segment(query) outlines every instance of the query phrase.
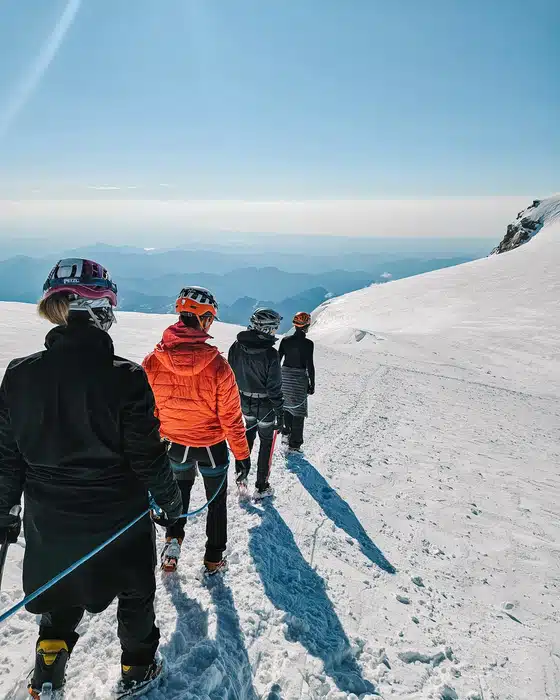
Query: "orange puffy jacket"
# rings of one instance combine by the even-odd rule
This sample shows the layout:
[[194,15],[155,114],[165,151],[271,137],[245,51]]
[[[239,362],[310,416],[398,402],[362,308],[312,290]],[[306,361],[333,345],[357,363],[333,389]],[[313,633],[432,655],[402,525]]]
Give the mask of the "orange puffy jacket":
[[165,330],[161,341],[143,363],[156,399],[156,412],[161,424],[160,432],[163,437],[185,446],[200,447],[211,446],[227,439],[235,458],[239,460],[247,458],[250,454],[241,410],[239,393],[232,369],[215,346],[207,345],[205,341],[211,337],[205,331],[188,328],[179,322]]

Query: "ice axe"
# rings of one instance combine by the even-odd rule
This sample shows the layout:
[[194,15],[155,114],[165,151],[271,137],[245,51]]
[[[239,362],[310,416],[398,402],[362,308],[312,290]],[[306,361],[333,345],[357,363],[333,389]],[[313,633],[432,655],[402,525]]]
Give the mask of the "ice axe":
[[20,516],[21,510],[21,505],[15,505],[10,511],[10,515],[14,516],[18,520],[13,525],[9,526],[6,530],[3,541],[0,547],[0,590],[1,588],[2,578],[9,545],[17,541],[21,528],[21,520]]

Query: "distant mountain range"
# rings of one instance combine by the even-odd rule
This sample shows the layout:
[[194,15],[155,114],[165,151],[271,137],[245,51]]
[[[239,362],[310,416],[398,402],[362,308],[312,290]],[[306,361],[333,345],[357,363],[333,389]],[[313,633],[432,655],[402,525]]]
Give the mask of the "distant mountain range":
[[[225,321],[244,324],[257,306],[274,306],[284,317],[282,330],[288,328],[293,314],[299,310],[312,310],[326,299],[371,285],[469,261],[473,256],[431,257],[398,255],[364,254],[360,258],[364,265],[364,269],[343,269],[340,257],[319,255],[292,256],[288,254],[260,253],[248,256],[211,250],[174,250],[155,251],[98,244],[91,247],[62,251],[58,257],[85,257],[97,260],[109,269],[119,288],[119,309],[127,311],[162,313],[172,311],[174,299],[181,288],[188,284],[195,284],[212,289],[220,304],[220,317]],[[19,255],[0,261],[0,301],[35,302],[40,295],[43,283],[53,264],[53,257],[32,257]],[[289,268],[288,261],[297,258],[297,269],[279,269],[278,258]],[[269,263],[258,266],[247,266],[246,257]],[[351,268],[355,267],[358,254],[352,253],[348,259],[352,261]],[[309,272],[301,271],[307,260]]]

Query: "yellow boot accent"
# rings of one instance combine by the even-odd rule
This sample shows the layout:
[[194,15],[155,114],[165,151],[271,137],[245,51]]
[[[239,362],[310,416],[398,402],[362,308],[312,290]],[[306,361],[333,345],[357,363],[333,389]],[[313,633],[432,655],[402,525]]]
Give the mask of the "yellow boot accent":
[[131,671],[132,666],[128,665],[123,665],[122,668],[123,672],[127,673]]
[[66,642],[62,640],[41,640],[37,646],[37,652],[40,653],[46,666],[52,665],[55,661],[59,652],[63,650],[69,651]]

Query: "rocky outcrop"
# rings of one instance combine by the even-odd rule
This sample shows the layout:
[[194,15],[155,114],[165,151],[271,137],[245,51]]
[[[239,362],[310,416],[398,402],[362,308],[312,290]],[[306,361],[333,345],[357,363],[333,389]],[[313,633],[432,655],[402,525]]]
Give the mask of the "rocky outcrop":
[[529,241],[543,226],[545,222],[545,214],[543,213],[539,216],[541,204],[541,200],[534,200],[529,207],[518,214],[516,221],[508,225],[506,234],[500,244],[492,250],[491,254],[498,254],[512,250]]

